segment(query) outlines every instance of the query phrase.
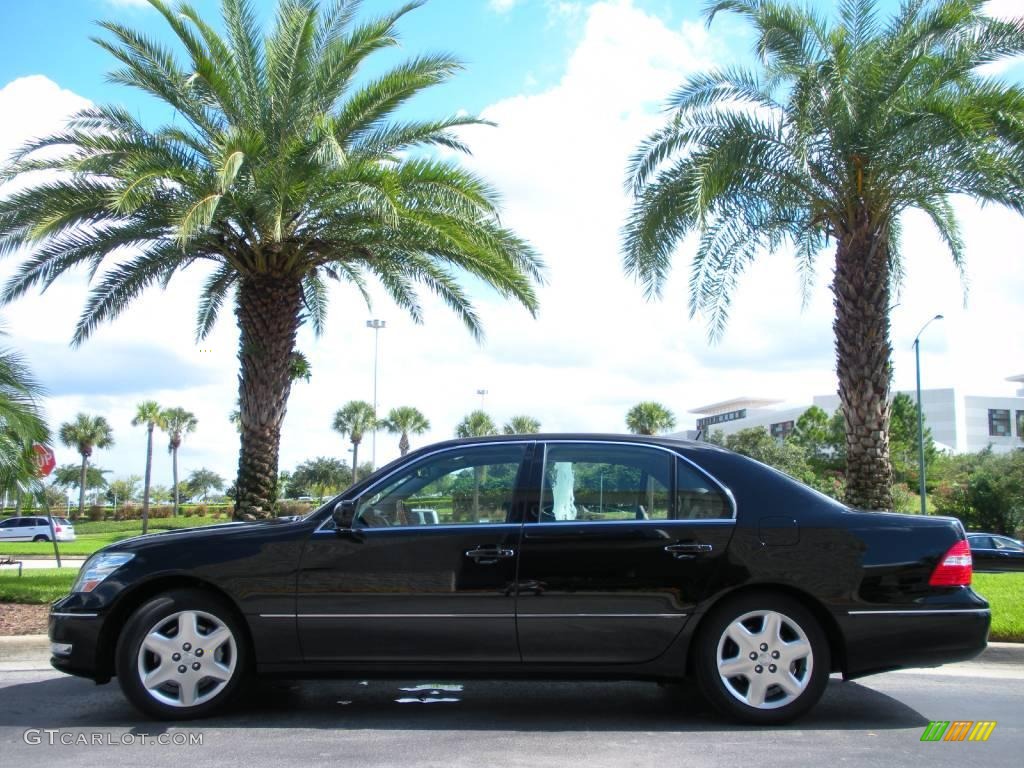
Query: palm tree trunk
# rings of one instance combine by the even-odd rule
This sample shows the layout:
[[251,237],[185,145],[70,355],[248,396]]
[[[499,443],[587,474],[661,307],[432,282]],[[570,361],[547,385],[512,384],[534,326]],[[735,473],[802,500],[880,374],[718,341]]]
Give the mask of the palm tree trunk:
[[144,484],[144,497],[142,515],[142,532],[145,536],[148,530],[149,507],[150,497],[153,438],[154,424],[150,422],[147,428],[147,451]]
[[479,521],[480,515],[480,488],[483,478],[484,468],[477,465],[474,469],[473,509],[473,522]]
[[408,435],[407,431],[402,431],[399,445],[400,453],[403,457],[408,453],[410,446]]
[[174,500],[173,505],[173,516],[177,517],[179,513],[179,493],[178,474],[177,451],[177,447],[172,448],[172,469],[173,495]]
[[847,470],[846,502],[852,506],[872,510],[892,509],[891,485],[892,481],[889,457],[890,369],[891,346],[889,336],[890,270],[887,228],[866,220],[842,238],[837,248],[835,276],[833,286],[836,315],[834,326],[840,399],[846,424]]
[[294,350],[302,299],[301,283],[296,278],[246,277],[239,284],[236,303],[236,315],[240,333],[238,358],[240,363],[239,394],[241,442],[236,489],[235,517],[272,517],[276,500],[280,435],[291,387],[290,358]]
[[88,456],[83,454],[80,475],[80,487],[78,516],[81,518],[84,512],[85,493],[88,461]]
[[353,465],[352,469],[353,485],[358,481],[358,455],[359,441],[352,441],[353,449]]

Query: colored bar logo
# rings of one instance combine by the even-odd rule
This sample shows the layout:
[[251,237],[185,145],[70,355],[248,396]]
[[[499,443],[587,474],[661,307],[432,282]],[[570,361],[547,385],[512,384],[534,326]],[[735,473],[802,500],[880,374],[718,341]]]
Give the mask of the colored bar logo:
[[996,721],[931,721],[926,727],[921,737],[921,742],[948,741],[987,741],[991,735],[997,723]]

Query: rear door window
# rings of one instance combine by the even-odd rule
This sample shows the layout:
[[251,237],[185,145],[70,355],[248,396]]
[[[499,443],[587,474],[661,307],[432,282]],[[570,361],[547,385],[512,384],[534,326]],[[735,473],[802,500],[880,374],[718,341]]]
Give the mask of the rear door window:
[[632,520],[665,520],[672,516],[671,492],[673,457],[665,451],[640,446],[605,444],[554,443],[546,446],[543,470],[540,523],[579,522],[583,521],[606,522]]

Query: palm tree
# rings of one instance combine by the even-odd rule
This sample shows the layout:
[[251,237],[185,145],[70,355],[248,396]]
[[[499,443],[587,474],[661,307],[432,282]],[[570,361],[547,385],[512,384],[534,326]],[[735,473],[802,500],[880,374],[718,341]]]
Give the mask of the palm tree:
[[193,413],[179,407],[162,410],[159,426],[169,437],[168,450],[172,455],[173,503],[173,515],[178,516],[180,507],[180,497],[181,487],[178,480],[178,450],[182,443],[184,435],[195,431],[197,424],[197,420]]
[[334,430],[345,436],[349,436],[352,446],[353,457],[352,462],[353,483],[358,482],[358,449],[365,433],[375,428],[377,421],[373,406],[365,401],[351,401],[336,412],[332,426]]
[[150,501],[153,442],[154,429],[159,425],[161,417],[161,409],[158,402],[150,400],[138,404],[135,416],[132,421],[133,426],[145,425],[147,432],[147,446],[143,496],[142,523],[142,533],[146,534],[148,530],[149,507]]
[[949,249],[955,266],[964,272],[963,245],[950,196],[961,194],[1024,212],[1022,161],[1024,91],[979,74],[978,66],[1024,52],[1024,23],[997,21],[983,15],[983,0],[910,0],[885,24],[879,19],[876,0],[849,0],[840,4],[839,19],[831,25],[814,13],[776,0],[718,0],[706,6],[709,20],[720,11],[736,11],[754,27],[760,72],[730,68],[692,76],[670,97],[670,120],[641,145],[630,163],[630,184],[637,200],[624,232],[624,267],[640,278],[649,297],[659,296],[676,246],[692,231],[701,235],[690,276],[690,314],[705,315],[713,339],[721,334],[739,275],[756,254],[792,244],[807,295],[820,251],[834,241],[834,325],[839,393],[846,424],[847,502],[868,509],[892,508],[888,436],[891,355],[889,314],[893,288],[901,278],[900,222],[903,212],[916,208],[929,216]]
[[457,426],[455,431],[457,438],[485,437],[498,434],[498,429],[492,418],[483,410],[477,409],[468,414]]
[[405,456],[410,449],[409,434],[420,435],[430,429],[430,422],[417,408],[408,406],[392,408],[380,425],[390,433],[401,435],[399,445],[401,456]]
[[3,502],[6,507],[7,492],[12,491],[19,500],[24,492],[37,483],[32,447],[33,443],[47,443],[50,438],[49,429],[43,417],[40,401],[45,391],[35,380],[20,355],[10,350],[0,348],[0,485],[3,489]]
[[368,280],[375,280],[417,323],[423,320],[418,285],[440,296],[476,338],[482,335],[479,317],[459,279],[470,274],[535,314],[542,263],[530,245],[499,223],[497,195],[487,182],[431,149],[467,151],[459,130],[484,122],[461,114],[437,119],[396,118],[411,98],[450,79],[462,66],[449,55],[420,55],[383,71],[363,72],[370,54],[398,45],[397,22],[420,4],[414,1],[378,18],[357,22],[353,1],[282,0],[272,29],[259,29],[252,0],[222,0],[224,35],[188,4],[149,0],[173,33],[173,46],[165,46],[117,22],[100,23],[109,36],[96,42],[120,62],[110,79],[156,97],[174,118],[170,124],[146,127],[126,108],[99,105],[78,112],[61,133],[28,142],[15,152],[0,181],[18,178],[25,185],[0,200],[0,255],[26,248],[29,254],[0,296],[6,302],[84,265],[99,275],[74,332],[74,344],[82,343],[101,323],[113,319],[150,287],[199,262],[211,268],[198,305],[197,336],[206,337],[226,302],[233,305],[239,336],[241,434],[235,515],[271,516],[276,492],[280,435],[291,387],[291,364],[298,328],[307,321],[317,333],[324,327],[329,279],[350,283],[366,300]]
[[[456,436],[460,438],[484,437],[498,434],[498,429],[492,418],[484,410],[476,409],[469,414],[456,426]],[[480,487],[486,478],[486,467],[480,466],[474,466],[473,506],[474,519],[479,519],[480,497]]]
[[77,451],[81,457],[79,481],[79,500],[78,515],[82,516],[84,509],[87,471],[89,467],[89,460],[94,450],[107,448],[114,444],[111,426],[103,416],[93,416],[83,413],[78,413],[73,421],[62,424],[59,431],[59,438],[64,445]]
[[641,435],[654,435],[674,428],[676,421],[674,414],[658,402],[645,401],[639,403],[630,409],[626,416],[626,425],[631,433]]
[[[64,489],[77,489],[81,487],[80,465],[64,464],[56,467],[53,473],[53,484]],[[108,482],[104,474],[109,474],[111,470],[105,470],[90,464],[87,470],[85,484],[86,490],[95,493],[108,487]]]
[[541,425],[539,420],[527,415],[518,415],[510,418],[503,428],[504,435],[536,434],[540,432]]

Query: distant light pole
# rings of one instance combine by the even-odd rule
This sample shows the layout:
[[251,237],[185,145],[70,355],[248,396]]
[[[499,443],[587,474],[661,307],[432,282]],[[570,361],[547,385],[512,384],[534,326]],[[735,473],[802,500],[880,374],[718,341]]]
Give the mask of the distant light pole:
[[477,389],[476,394],[480,396],[481,400],[481,410],[485,409],[484,408],[484,402],[486,395],[490,392],[486,389]]
[[374,329],[374,358],[373,389],[373,403],[374,423],[372,435],[371,465],[374,470],[376,467],[376,440],[377,428],[376,424],[378,403],[377,394],[378,361],[379,339],[379,330],[386,327],[386,322],[378,319],[366,320],[366,327]]
[[927,514],[926,506],[925,467],[925,457],[923,437],[923,414],[921,398],[920,338],[924,331],[933,321],[945,319],[942,314],[937,314],[923,326],[913,341],[915,351],[916,373],[916,384],[919,450],[919,487],[921,510],[922,515]]

